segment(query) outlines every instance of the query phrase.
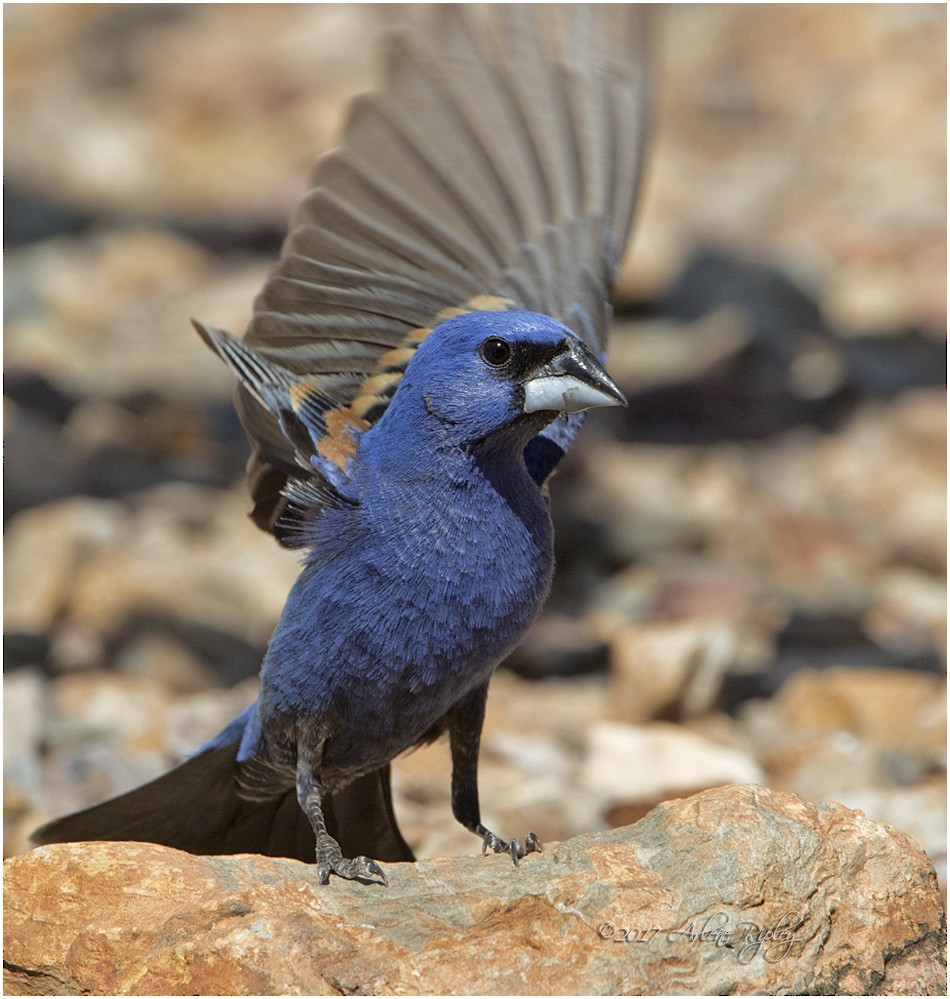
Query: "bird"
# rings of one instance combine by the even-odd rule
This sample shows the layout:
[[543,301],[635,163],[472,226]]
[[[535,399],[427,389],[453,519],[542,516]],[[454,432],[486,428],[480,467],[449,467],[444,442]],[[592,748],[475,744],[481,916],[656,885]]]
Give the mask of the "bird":
[[337,878],[387,884],[384,864],[415,859],[396,822],[391,793],[391,760],[447,733],[451,751],[451,799],[454,818],[482,840],[482,852],[505,853],[515,862],[543,847],[535,834],[506,840],[482,824],[477,779],[479,744],[491,676],[540,614],[555,569],[548,492],[552,474],[592,408],[626,403],[605,367],[610,295],[629,234],[642,175],[649,116],[649,25],[633,5],[487,5],[481,12],[446,3],[390,33],[384,87],[353,102],[340,146],[321,158],[243,338],[199,321],[195,329],[237,377],[235,404],[252,449],[247,471],[254,522],[300,554],[302,566],[264,656],[257,701],[184,762],[146,785],[42,826],[32,837],[37,844],[97,839],[150,841],[201,854],[258,853],[315,862],[320,885]]

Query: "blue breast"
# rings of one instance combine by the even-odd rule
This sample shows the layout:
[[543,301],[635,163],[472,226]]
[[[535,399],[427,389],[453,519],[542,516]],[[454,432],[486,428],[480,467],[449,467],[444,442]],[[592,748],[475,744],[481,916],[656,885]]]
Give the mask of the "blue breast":
[[311,719],[325,729],[324,764],[327,770],[361,768],[384,762],[415,743],[457,701],[488,679],[496,665],[521,639],[547,597],[553,565],[551,524],[544,499],[520,461],[494,470],[492,460],[467,455],[465,474],[435,475],[427,482],[376,479],[358,508],[330,511],[324,518],[308,564],[289,597],[263,666],[261,700],[262,715]]

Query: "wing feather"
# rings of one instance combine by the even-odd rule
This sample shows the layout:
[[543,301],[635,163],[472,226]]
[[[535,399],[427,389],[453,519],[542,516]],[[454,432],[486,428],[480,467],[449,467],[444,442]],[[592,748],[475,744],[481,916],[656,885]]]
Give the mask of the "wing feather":
[[[599,355],[605,351],[610,291],[629,232],[642,167],[647,99],[646,17],[632,4],[498,5],[474,12],[465,5],[435,5],[389,36],[384,89],[354,101],[340,148],[319,159],[312,189],[297,208],[277,266],[257,298],[242,352],[220,336],[205,336],[239,377],[237,407],[253,449],[249,473],[256,522],[290,544],[296,518],[314,515],[334,492],[320,479],[319,456],[345,467],[353,429],[370,425],[384,410],[416,346],[437,323],[461,310],[521,308],[553,315],[572,327]],[[559,422],[533,454],[533,473],[542,482],[578,430],[580,418]],[[308,405],[298,413],[280,402],[306,384]]]

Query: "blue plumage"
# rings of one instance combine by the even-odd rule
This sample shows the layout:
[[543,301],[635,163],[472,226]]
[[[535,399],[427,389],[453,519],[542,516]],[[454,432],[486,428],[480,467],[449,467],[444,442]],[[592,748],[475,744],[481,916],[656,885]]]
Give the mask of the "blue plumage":
[[[248,717],[238,756],[251,787],[293,786],[301,767],[316,775],[323,795],[383,766],[400,753],[448,727],[452,738],[477,743],[481,714],[452,725],[452,710],[475,695],[480,706],[494,667],[518,644],[546,599],[553,569],[552,528],[546,503],[524,460],[525,446],[558,415],[555,409],[525,413],[526,386],[554,377],[579,357],[588,368],[578,386],[602,395],[601,404],[620,402],[619,392],[572,333],[552,318],[511,311],[476,313],[449,320],[435,329],[415,354],[384,416],[370,430],[354,432],[357,450],[345,469],[351,501],[326,510],[305,528],[305,568],[291,592],[265,658],[256,713]],[[372,861],[341,861],[332,851],[321,859],[322,874],[379,875]],[[504,843],[480,826],[474,783],[464,793],[474,797],[472,828],[494,845],[520,853],[521,845]]]
[[460,696],[487,680],[496,663],[517,644],[547,595],[552,569],[552,531],[547,507],[521,456],[526,444],[555,414],[524,416],[514,400],[517,384],[489,368],[476,353],[486,335],[506,326],[528,343],[557,345],[566,335],[562,326],[538,316],[538,326],[503,315],[483,314],[447,322],[419,350],[383,419],[360,437],[351,473],[359,504],[326,511],[311,527],[306,567],[289,598],[262,668],[263,715],[303,712],[357,718],[359,731],[333,733],[325,749],[331,767],[380,765],[422,737]]
[[452,812],[491,849],[517,858],[540,846],[535,836],[505,842],[480,823],[476,763],[489,680],[497,664],[518,644],[544,604],[553,572],[552,529],[543,487],[591,407],[622,404],[623,396],[603,369],[609,291],[629,224],[637,184],[643,122],[643,83],[636,52],[642,32],[631,10],[581,5],[563,12],[571,29],[540,43],[547,26],[521,5],[499,5],[498,17],[513,44],[502,50],[486,47],[455,7],[447,5],[431,37],[402,36],[387,95],[356,104],[342,149],[323,160],[243,341],[198,323],[199,332],[239,378],[237,407],[253,447],[249,473],[256,522],[302,552],[303,569],[290,594],[263,662],[259,700],[185,763],[148,785],[38,830],[37,842],[98,838],[151,840],[198,852],[255,851],[317,861],[319,877],[386,878],[376,860],[412,860],[392,813],[388,764],[397,754],[447,732],[452,746]]

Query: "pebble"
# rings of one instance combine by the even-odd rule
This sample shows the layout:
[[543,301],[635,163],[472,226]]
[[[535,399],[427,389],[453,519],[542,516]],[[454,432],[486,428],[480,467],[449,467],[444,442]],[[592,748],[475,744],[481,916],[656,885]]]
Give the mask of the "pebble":
[[174,400],[229,399],[234,379],[199,338],[190,321],[193,316],[241,332],[251,316],[250,304],[263,281],[270,261],[239,264],[227,276],[216,271],[208,254],[188,238],[157,229],[108,228],[88,236],[56,238],[9,250],[7,281],[21,305],[8,317],[5,328],[6,363],[13,370],[40,371],[69,393],[113,399],[136,393],[161,393]]
[[800,732],[847,732],[880,748],[908,749],[937,754],[945,748],[947,720],[944,679],[935,675],[906,670],[864,670],[841,667],[818,672],[802,671],[791,676],[771,702],[780,727]]
[[36,791],[41,782],[41,766],[38,751],[42,735],[45,713],[44,699],[46,694],[45,684],[38,670],[23,669],[5,674],[3,692],[3,766],[5,795],[9,789],[12,800],[20,800]]
[[755,760],[740,750],[718,744],[697,734],[667,723],[657,722],[647,725],[633,725],[603,721],[591,726],[580,782],[582,786],[611,804],[630,799],[663,795],[672,796],[681,791],[727,784],[761,783],[765,776]]
[[611,664],[613,692],[612,715],[618,722],[643,723],[660,716],[692,717],[705,714],[713,708],[725,674],[736,664],[740,641],[735,629],[724,622],[687,620],[671,622],[638,623],[621,628],[614,637],[611,652]]
[[63,502],[27,511],[18,516],[5,533],[4,584],[4,619],[6,631],[43,632],[61,616],[70,601],[75,571],[94,551],[114,540],[119,530],[119,507],[112,502],[75,497]]
[[139,495],[134,507],[115,500],[73,498],[25,512],[9,526],[5,567],[9,599],[5,608],[7,630],[42,632],[63,621],[94,630],[104,637],[114,638],[136,614],[165,614],[171,618],[217,628],[261,647],[267,642],[299,567],[295,557],[253,526],[245,514],[249,505],[242,488],[230,494],[176,483]]

